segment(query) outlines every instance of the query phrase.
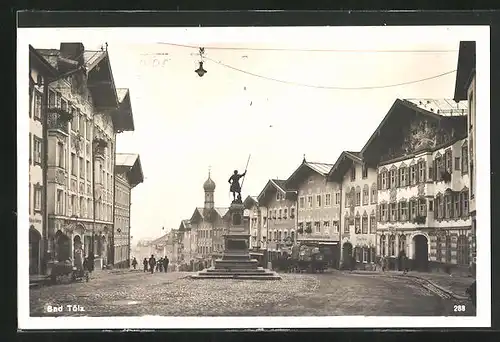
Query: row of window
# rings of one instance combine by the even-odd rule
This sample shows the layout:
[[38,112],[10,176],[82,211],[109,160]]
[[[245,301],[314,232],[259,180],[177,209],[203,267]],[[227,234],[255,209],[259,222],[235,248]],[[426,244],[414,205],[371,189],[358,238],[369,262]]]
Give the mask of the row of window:
[[71,129],[76,132],[80,132],[81,135],[86,137],[88,141],[91,140],[92,132],[92,124],[91,120],[88,120],[86,115],[80,112],[80,109],[76,107],[69,101],[63,98],[60,92],[51,90],[49,90],[49,102],[48,104],[49,108],[60,108],[65,111],[70,112],[73,116],[71,123]]
[[[407,243],[406,235],[399,235],[397,246],[396,245],[396,235],[393,234],[388,236],[384,235],[380,236],[380,248],[381,256],[387,256],[394,257],[398,256],[401,251],[406,251]],[[443,237],[437,236],[436,241],[436,261],[440,262],[451,263],[452,261],[452,250],[451,237],[447,236]],[[470,259],[469,241],[465,235],[459,235],[457,242],[457,264],[462,265],[469,265]]]
[[[321,231],[322,227],[325,231],[328,231],[332,226],[334,234],[339,232],[339,222],[337,221],[324,220],[322,221],[318,221],[310,222],[312,221],[303,222],[299,222],[298,225],[298,230],[302,230],[305,232],[310,231],[314,233],[321,233]],[[314,230],[313,227],[313,223],[314,225]]]
[[[351,181],[355,181],[356,179],[356,166],[355,164],[351,167],[350,174],[350,179]],[[364,163],[362,166],[362,179],[366,179],[368,176],[368,169],[366,165]]]
[[[291,242],[295,241],[295,232],[293,231],[289,232],[285,230],[286,231],[278,231],[268,232],[268,235],[267,240],[270,241],[279,242],[283,242],[287,240],[289,236],[291,240]],[[265,242],[266,238],[264,235],[263,239]]]
[[[332,204],[332,194],[329,193],[325,194],[307,195],[307,209],[326,207],[330,207]],[[299,209],[303,209],[306,208],[306,203],[305,205],[306,197],[302,195],[299,199]],[[333,205],[340,205],[340,192],[336,192],[338,193],[334,193],[334,200]],[[313,202],[313,198],[316,200]],[[323,201],[324,198],[324,203]]]
[[197,253],[204,255],[207,255],[213,253],[214,251],[218,252],[222,252],[224,248],[222,244],[214,244],[212,248],[212,246],[197,246]]
[[469,199],[468,190],[458,192],[452,192],[444,194],[438,194],[434,200],[431,199],[427,200],[423,198],[417,199],[404,200],[392,203],[383,203],[379,205],[379,222],[402,222],[416,219],[418,217],[427,217],[427,212],[434,212],[434,219],[452,219],[467,218],[469,215]]
[[[56,198],[56,215],[66,215],[66,211],[70,215],[76,215],[81,218],[93,218],[93,203],[92,199],[86,199],[80,196],[78,200],[76,195],[71,195],[65,194],[63,190],[59,189],[58,188]],[[96,202],[95,207],[95,215],[96,219],[106,221],[112,221],[112,205],[100,202]]]
[[464,174],[468,173],[468,152],[467,141],[462,147],[461,156],[454,157],[454,168],[452,162],[452,152],[451,148],[445,151],[444,157],[438,151],[431,165],[427,170],[427,164],[425,160],[420,160],[415,164],[408,167],[403,163],[399,168],[393,165],[390,170],[383,168],[379,171],[378,182],[378,186],[379,190],[384,190],[392,188],[411,186],[431,180],[439,181],[446,180],[446,173],[450,174],[454,171],[460,171]]
[[[86,174],[90,180],[92,174],[91,165],[91,161],[88,159],[85,162],[82,156],[77,156],[77,154],[72,152],[70,158],[71,164],[71,174],[74,176],[78,176],[78,169],[80,178],[84,179]],[[105,172],[111,170],[110,163],[112,158],[106,154],[106,160],[107,170],[99,162],[99,173],[96,173],[96,182],[101,183],[107,179],[110,184],[112,176],[109,172]],[[62,142],[58,142],[57,147],[57,165],[65,170],[66,166],[65,160],[66,150]],[[90,154],[87,154],[87,159],[90,158]]]
[[269,209],[268,216],[268,218],[273,220],[280,219],[289,219],[287,218],[293,219],[295,216],[295,208],[291,206],[290,211],[290,215],[288,215],[288,208],[273,209]]
[[368,185],[366,183],[363,187],[362,195],[360,186],[355,187],[351,187],[351,190],[346,190],[345,199],[345,207],[347,208],[353,206],[357,206],[373,204],[377,204],[377,193],[378,195],[377,185],[374,183],[371,188],[371,192]]
[[361,217],[359,214],[354,217],[355,218],[347,216],[344,219],[344,233],[349,233],[352,231],[350,226],[354,226],[354,234],[372,234],[376,233],[377,225],[377,221],[376,217],[374,213],[371,214],[369,219],[366,213]]
[[374,247],[355,247],[353,250],[353,255],[356,261],[356,262],[371,263],[375,263],[376,261],[376,248]]
[[380,236],[380,255],[385,257],[386,256],[398,256],[400,252],[404,252],[406,255],[406,250],[407,244],[406,235],[399,235],[398,244],[396,247],[396,235],[392,234],[388,237],[385,235]]

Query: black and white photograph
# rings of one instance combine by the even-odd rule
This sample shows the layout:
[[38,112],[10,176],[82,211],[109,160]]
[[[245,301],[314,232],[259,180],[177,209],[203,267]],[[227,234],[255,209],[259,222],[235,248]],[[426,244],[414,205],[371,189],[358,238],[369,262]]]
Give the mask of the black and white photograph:
[[396,27],[227,27],[19,28],[17,45],[18,109],[18,316],[21,329],[191,328],[418,327],[488,327],[491,319],[490,231],[489,30],[487,26],[404,26]]

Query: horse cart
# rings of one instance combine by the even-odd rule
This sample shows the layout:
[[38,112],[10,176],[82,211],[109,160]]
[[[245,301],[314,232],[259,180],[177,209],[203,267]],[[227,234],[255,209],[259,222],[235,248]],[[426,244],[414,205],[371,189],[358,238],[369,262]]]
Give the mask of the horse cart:
[[73,282],[80,281],[84,281],[89,282],[89,272],[82,266],[79,267],[72,265],[72,263],[68,261],[65,262],[60,262],[53,264],[51,271],[50,278],[52,283],[55,284],[68,281]]

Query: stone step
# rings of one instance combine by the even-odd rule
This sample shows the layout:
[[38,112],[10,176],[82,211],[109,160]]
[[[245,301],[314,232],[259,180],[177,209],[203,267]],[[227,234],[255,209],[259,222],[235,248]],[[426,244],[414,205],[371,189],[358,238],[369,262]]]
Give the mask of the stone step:
[[220,275],[216,274],[202,274],[194,275],[193,274],[192,279],[230,279],[253,280],[279,280],[282,278],[276,274],[270,273],[263,276],[261,275],[250,275],[228,274],[224,274]]
[[205,271],[209,273],[216,272],[220,272],[227,273],[231,272],[236,273],[240,272],[243,273],[248,273],[252,272],[257,273],[265,273],[266,271],[265,269],[261,268],[250,268],[246,269],[236,268],[225,268],[227,269],[221,268],[210,268],[212,269],[208,269]]
[[219,263],[215,263],[215,266],[213,266],[217,269],[256,269],[258,268],[258,264],[253,264],[247,263],[249,264],[239,263],[225,263],[223,264]]

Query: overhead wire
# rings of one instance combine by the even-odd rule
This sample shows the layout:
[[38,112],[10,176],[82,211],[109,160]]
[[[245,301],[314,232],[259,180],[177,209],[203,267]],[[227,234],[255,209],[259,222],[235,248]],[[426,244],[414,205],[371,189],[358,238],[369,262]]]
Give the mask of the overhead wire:
[[208,57],[204,57],[205,59],[222,66],[230,69],[236,71],[255,77],[284,84],[299,86],[304,87],[320,89],[341,90],[365,90],[380,89],[396,87],[401,86],[418,83],[442,77],[456,72],[456,69],[432,76],[416,80],[385,85],[377,86],[351,87],[328,86],[308,84],[292,81],[283,80],[262,75],[257,74],[247,71],[225,64],[220,61],[216,61]]
[[[263,48],[241,47],[229,47],[205,46],[204,49],[207,50],[229,50],[252,51],[272,51],[295,52],[336,52],[343,53],[341,52],[350,53],[449,53],[456,52],[459,50],[424,50],[426,49],[418,50],[389,50],[367,49],[303,49],[281,48]],[[199,47],[191,45],[181,44],[177,43],[161,42],[156,42],[159,44],[180,47],[199,50]]]

